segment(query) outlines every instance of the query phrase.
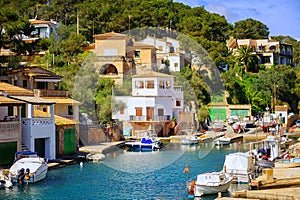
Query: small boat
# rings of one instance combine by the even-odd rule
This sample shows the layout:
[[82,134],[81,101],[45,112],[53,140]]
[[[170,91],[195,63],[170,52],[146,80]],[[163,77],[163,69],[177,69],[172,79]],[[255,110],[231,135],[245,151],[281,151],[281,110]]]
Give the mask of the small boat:
[[[36,152],[27,152],[27,154],[23,152],[17,152],[15,157],[19,157],[10,168],[9,171],[10,176],[13,183],[20,183],[24,182],[29,183],[34,183],[44,179],[47,175],[48,167],[47,163],[45,159],[38,156]],[[19,155],[26,155],[24,156],[26,157],[22,156]]]
[[210,194],[216,194],[219,192],[226,192],[228,189],[232,181],[232,176],[231,178],[228,174],[221,172],[213,172],[209,173],[205,173],[197,175],[197,179],[196,181],[192,181],[191,184],[187,185],[189,191],[189,195],[193,191],[195,197],[199,197],[203,195]]
[[275,163],[275,168],[291,168],[300,167],[300,158],[290,158],[292,159],[287,159],[277,160]]
[[183,145],[192,145],[200,143],[199,142],[199,138],[196,136],[192,136],[188,137],[182,140],[181,143]]
[[147,136],[142,137],[140,141],[131,141],[125,142],[126,147],[127,147],[131,150],[157,150],[163,147],[163,143],[157,138],[151,135],[150,136],[148,132],[146,135]]
[[229,145],[231,141],[231,138],[223,136],[221,137],[220,137],[214,140],[214,144],[218,146]]

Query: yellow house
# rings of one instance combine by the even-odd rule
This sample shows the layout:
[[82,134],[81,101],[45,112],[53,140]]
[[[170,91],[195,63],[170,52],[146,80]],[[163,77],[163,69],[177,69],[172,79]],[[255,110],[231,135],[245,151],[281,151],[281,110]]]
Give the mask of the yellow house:
[[107,77],[113,79],[117,83],[122,84],[123,80],[126,75],[130,75],[135,74],[139,68],[147,68],[153,70],[156,66],[156,49],[151,45],[140,43],[134,42],[131,38],[126,35],[113,32],[95,35],[94,34],[95,42],[94,53],[97,58],[96,63],[100,77]]

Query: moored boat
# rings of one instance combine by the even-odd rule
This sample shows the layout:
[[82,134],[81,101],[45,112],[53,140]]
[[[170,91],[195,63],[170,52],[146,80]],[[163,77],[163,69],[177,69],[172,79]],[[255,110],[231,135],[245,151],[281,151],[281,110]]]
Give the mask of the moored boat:
[[186,137],[185,139],[182,139],[181,144],[184,145],[192,145],[200,143],[199,142],[199,138],[196,136],[188,136],[190,137]]
[[[30,152],[32,153],[28,153],[29,157],[22,157],[15,161],[13,165],[10,167],[9,171],[10,177],[12,182],[16,183],[23,182],[30,183],[34,183],[44,179],[47,175],[48,167],[47,163],[45,159],[40,157],[33,153],[36,153],[34,152]],[[21,155],[23,154],[18,152],[16,155]]]
[[131,141],[125,142],[126,147],[132,150],[157,150],[163,147],[163,143],[157,138],[153,136],[148,133],[143,137],[139,140],[141,141]]
[[291,168],[300,167],[300,158],[292,158],[290,159],[284,159],[278,160],[273,164],[275,164],[275,168]]
[[193,196],[198,197],[208,194],[215,194],[219,192],[226,192],[228,189],[232,181],[232,176],[231,178],[228,174],[221,172],[213,172],[209,173],[205,173],[197,175],[197,179],[196,181],[192,181],[191,184],[188,185],[189,193],[194,192]]
[[220,137],[214,140],[214,144],[218,146],[229,145],[231,141],[231,138],[225,136],[221,136],[223,137]]

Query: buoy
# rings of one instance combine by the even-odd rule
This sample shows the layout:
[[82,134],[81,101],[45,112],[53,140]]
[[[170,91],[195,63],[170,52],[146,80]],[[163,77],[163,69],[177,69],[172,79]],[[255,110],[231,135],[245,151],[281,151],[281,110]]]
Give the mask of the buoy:
[[83,167],[83,162],[80,162],[80,167]]

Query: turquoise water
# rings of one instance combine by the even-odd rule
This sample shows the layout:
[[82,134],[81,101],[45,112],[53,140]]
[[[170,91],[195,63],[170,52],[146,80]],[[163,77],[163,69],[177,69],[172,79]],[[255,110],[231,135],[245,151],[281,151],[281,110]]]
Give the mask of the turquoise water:
[[[85,162],[82,168],[76,164],[57,169],[49,170],[46,179],[40,182],[31,185],[15,186],[11,190],[6,189],[0,190],[0,199],[42,200],[47,199],[52,200],[65,199],[69,200],[74,199],[94,200],[95,199],[186,199],[187,195],[186,182],[189,177],[195,178],[197,174],[205,172],[218,171],[222,169],[226,154],[233,152],[246,150],[246,145],[241,145],[234,143],[229,146],[217,148],[211,143],[207,143],[194,146],[183,146],[179,144],[170,143],[163,149],[157,152],[128,152],[120,149],[107,155],[104,161],[98,162]],[[187,164],[189,165],[190,173],[182,173]],[[216,195],[202,197],[202,199],[215,199]],[[229,197],[229,193],[223,195]]]

